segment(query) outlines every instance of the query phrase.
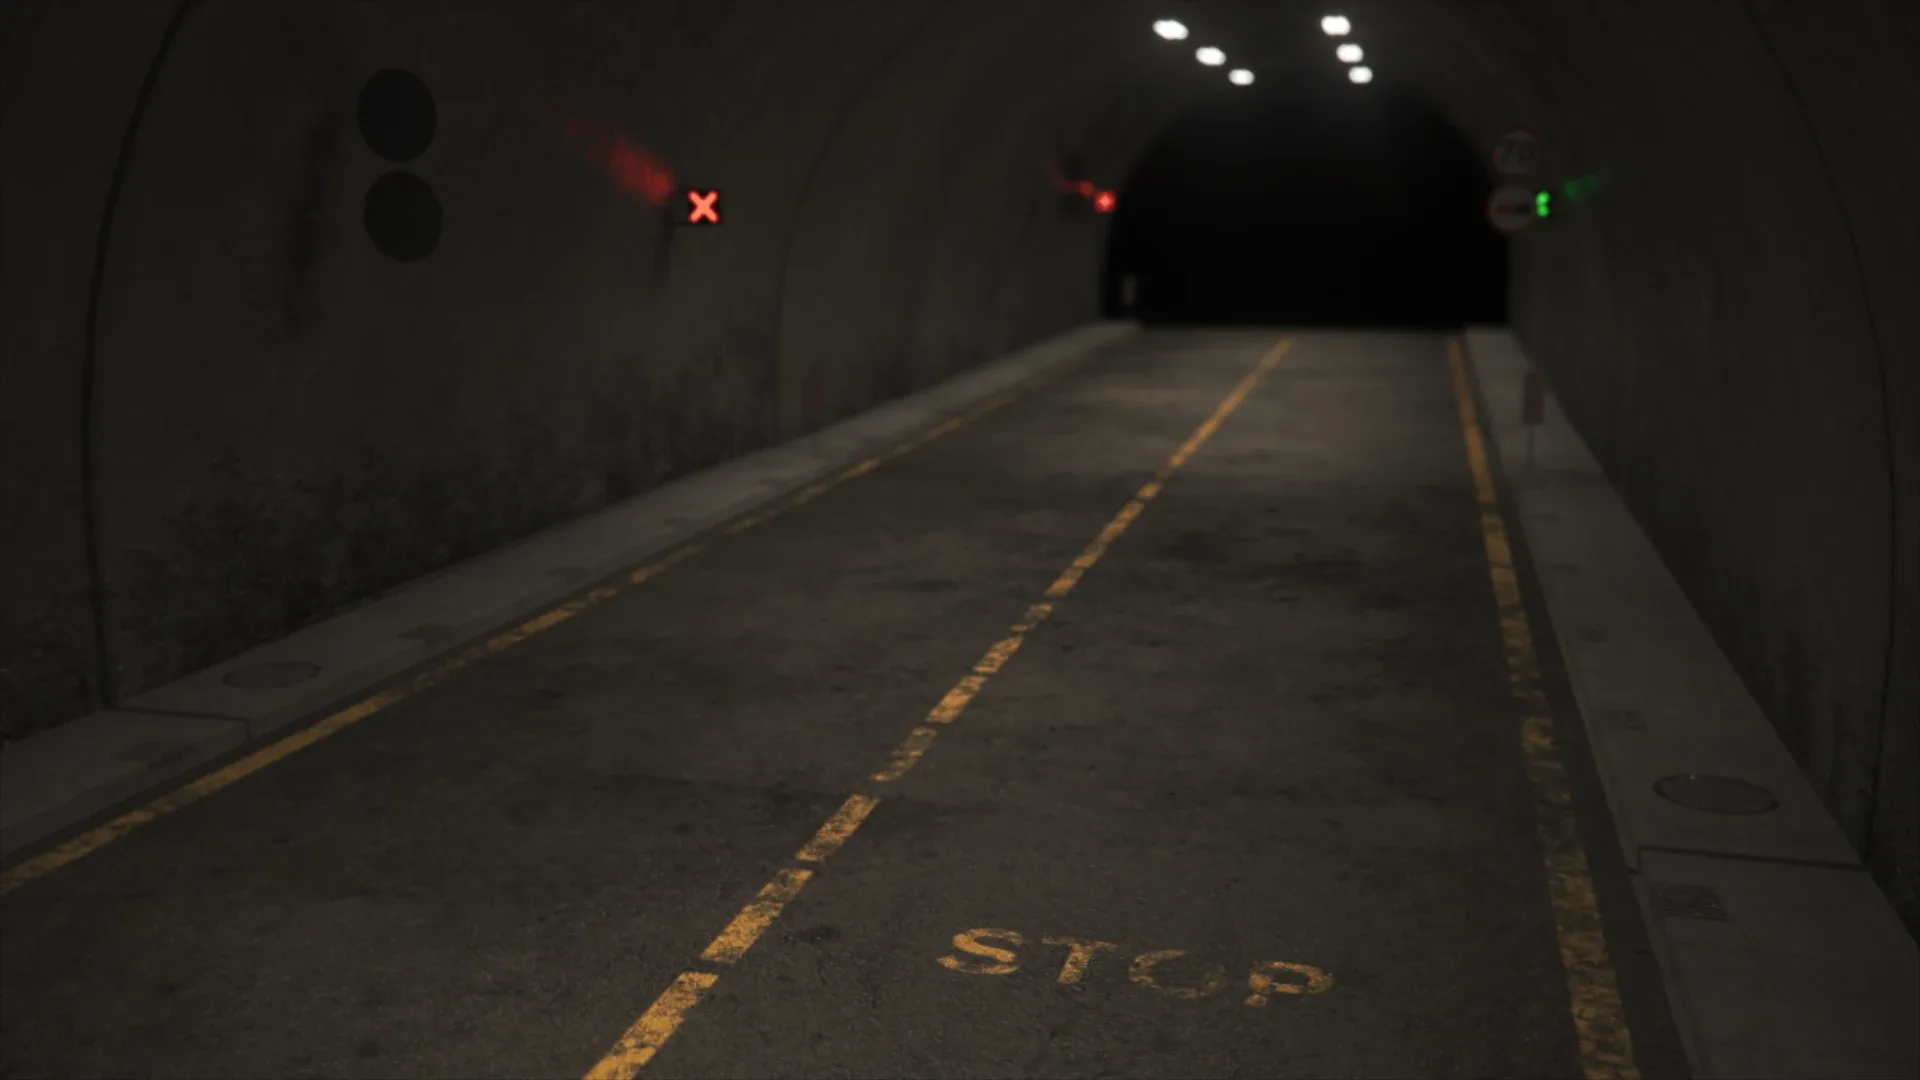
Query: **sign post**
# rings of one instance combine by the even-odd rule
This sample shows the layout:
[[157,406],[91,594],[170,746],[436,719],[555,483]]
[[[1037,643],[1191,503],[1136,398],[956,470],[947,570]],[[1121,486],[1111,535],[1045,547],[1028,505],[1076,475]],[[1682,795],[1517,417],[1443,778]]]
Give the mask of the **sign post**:
[[1522,421],[1526,428],[1525,451],[1525,467],[1530,474],[1533,470],[1534,460],[1535,432],[1542,420],[1543,410],[1544,388],[1542,377],[1537,369],[1530,367],[1524,373],[1522,391]]

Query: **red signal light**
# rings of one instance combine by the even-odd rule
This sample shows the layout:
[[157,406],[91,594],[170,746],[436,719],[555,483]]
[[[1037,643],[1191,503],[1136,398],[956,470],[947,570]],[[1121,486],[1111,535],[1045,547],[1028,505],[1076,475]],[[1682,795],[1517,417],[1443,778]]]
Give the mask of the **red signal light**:
[[690,205],[685,220],[687,224],[709,223],[717,226],[721,221],[718,205],[720,192],[716,189],[706,191],[688,190],[684,193]]
[[1096,210],[1102,213],[1112,212],[1117,207],[1117,199],[1113,192],[1104,190],[1097,193],[1093,199],[1093,204]]

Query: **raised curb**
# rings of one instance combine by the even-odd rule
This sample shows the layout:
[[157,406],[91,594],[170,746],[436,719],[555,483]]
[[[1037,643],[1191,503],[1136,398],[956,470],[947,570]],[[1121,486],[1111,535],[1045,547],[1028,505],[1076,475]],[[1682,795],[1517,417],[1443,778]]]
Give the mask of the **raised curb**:
[[[1526,425],[1521,420],[1522,382],[1529,361],[1505,328],[1471,328],[1465,336],[1491,434],[1541,586],[1680,1034],[1696,1078],[1920,1076],[1920,951],[1659,557],[1548,390],[1528,462]],[[1759,813],[1719,813],[1679,805],[1656,792],[1656,782],[1685,773],[1732,778],[1763,787],[1778,804]]]
[[374,687],[553,606],[594,582],[605,580],[995,396],[1139,334],[1133,322],[1101,322],[1077,328],[800,439],[736,459],[417,580],[357,608],[96,713],[0,747],[0,859],[10,860],[72,829],[173,786],[209,765],[288,732],[364,695]]

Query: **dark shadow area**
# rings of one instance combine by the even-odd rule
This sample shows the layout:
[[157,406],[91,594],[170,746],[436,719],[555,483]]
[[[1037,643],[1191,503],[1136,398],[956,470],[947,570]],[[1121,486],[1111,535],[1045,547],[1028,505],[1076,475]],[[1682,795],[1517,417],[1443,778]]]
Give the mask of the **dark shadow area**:
[[[1381,83],[1357,87],[1323,71],[1291,79],[1267,79],[1245,90],[1225,87],[1170,126],[1144,156],[1122,191],[1108,246],[1104,288],[1106,314],[1172,324],[1356,325],[1452,328],[1468,322],[1506,322],[1507,244],[1484,220],[1491,182],[1478,154],[1444,118],[1411,93]],[[1135,277],[1133,304],[1125,298],[1122,281]]]

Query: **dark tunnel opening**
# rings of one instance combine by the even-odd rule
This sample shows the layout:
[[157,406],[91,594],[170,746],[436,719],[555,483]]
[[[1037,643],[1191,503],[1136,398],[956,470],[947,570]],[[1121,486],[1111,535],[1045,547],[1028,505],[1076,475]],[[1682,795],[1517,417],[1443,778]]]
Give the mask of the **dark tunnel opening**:
[[1102,305],[1109,317],[1133,317],[1150,324],[1353,325],[1434,328],[1507,321],[1506,241],[1486,223],[1483,209],[1492,185],[1478,154],[1443,116],[1412,92],[1386,85],[1333,82],[1322,73],[1317,78],[1269,79],[1249,88],[1218,91],[1174,122],[1142,158],[1122,190],[1108,242]]

